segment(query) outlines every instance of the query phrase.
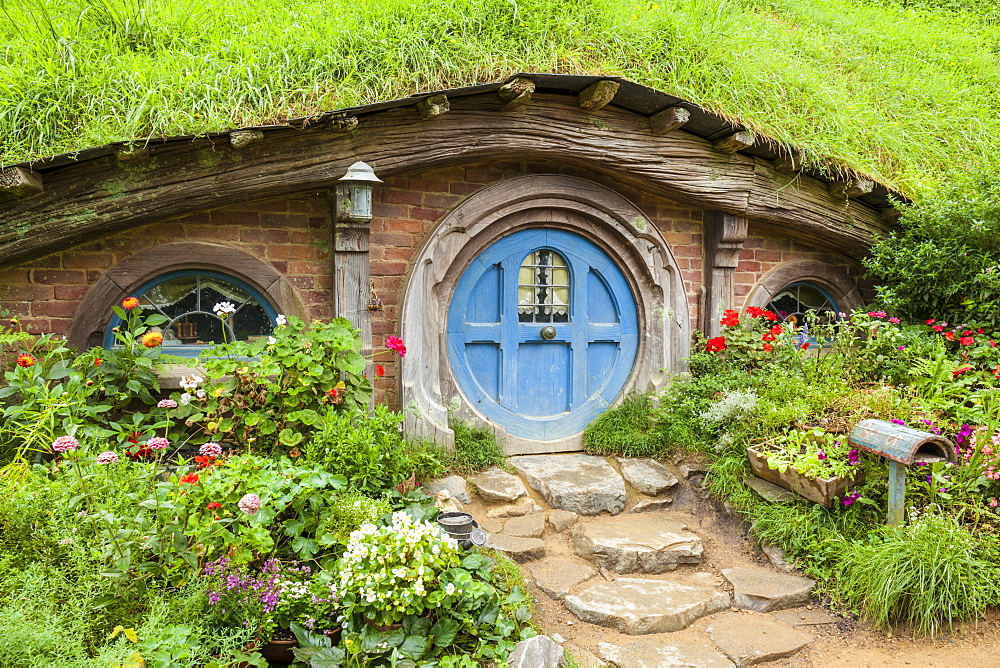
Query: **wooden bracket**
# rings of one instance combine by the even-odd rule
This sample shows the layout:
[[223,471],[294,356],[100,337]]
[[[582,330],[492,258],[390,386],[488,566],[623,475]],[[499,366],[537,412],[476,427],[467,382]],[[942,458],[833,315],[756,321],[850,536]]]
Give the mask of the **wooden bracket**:
[[734,300],[734,276],[741,252],[748,235],[748,219],[743,216],[715,210],[706,212],[704,231],[706,261],[704,269],[705,298],[701,321],[702,331],[708,336],[717,336],[721,330],[718,316],[725,308],[732,308]]
[[515,79],[501,86],[497,92],[503,102],[502,108],[506,110],[513,110],[521,107],[530,102],[532,96],[535,90],[535,84],[531,79],[525,78],[515,78]]
[[874,183],[871,179],[853,178],[851,179],[834,181],[829,184],[829,191],[832,196],[839,198],[845,198],[856,197],[871,193],[874,187]]
[[715,142],[713,146],[716,150],[727,153],[733,153],[750,147],[755,144],[755,139],[753,135],[746,131],[739,131],[725,138]]
[[230,144],[235,149],[241,149],[252,143],[263,139],[264,133],[260,130],[236,130],[229,133]]
[[792,173],[801,171],[803,162],[803,151],[796,149],[787,149],[786,152],[774,159],[772,165],[775,170],[785,173]]
[[6,194],[19,198],[43,192],[44,188],[42,178],[40,174],[18,166],[11,166],[0,171],[0,194]]
[[602,80],[594,83],[579,93],[578,98],[578,103],[581,108],[591,111],[598,111],[611,102],[618,91],[621,83],[609,80]]
[[422,120],[428,120],[446,113],[450,110],[450,104],[446,94],[438,94],[422,99],[417,103],[416,108],[419,115]]
[[127,162],[143,160],[148,158],[150,154],[148,145],[134,144],[123,147],[117,151],[115,155],[118,160]]
[[690,117],[690,111],[682,107],[676,106],[667,109],[649,117],[649,124],[653,135],[662,135],[668,133],[681,127],[689,121]]

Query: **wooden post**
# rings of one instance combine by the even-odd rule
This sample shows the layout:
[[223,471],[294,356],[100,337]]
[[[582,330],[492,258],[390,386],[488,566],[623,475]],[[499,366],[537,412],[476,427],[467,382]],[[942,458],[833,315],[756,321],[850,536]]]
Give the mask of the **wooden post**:
[[349,203],[342,203],[333,195],[334,204],[333,241],[333,299],[335,316],[347,318],[360,331],[363,355],[369,358],[373,350],[371,322],[369,307],[370,299],[370,270],[369,261],[370,221],[358,221],[347,218],[344,213],[350,210]]
[[897,526],[903,523],[905,515],[904,510],[906,467],[903,463],[891,460],[889,460],[889,498],[888,505],[887,524],[891,526]]
[[535,84],[531,79],[525,78],[516,78],[511,81],[501,86],[497,92],[502,101],[501,108],[505,110],[515,110],[529,103],[535,90]]
[[439,94],[425,98],[417,103],[416,108],[419,115],[422,120],[427,120],[442,115],[450,110],[450,102],[445,94]]
[[715,142],[713,146],[716,150],[727,153],[733,153],[750,147],[754,145],[755,139],[753,135],[746,131],[739,131],[725,138]]
[[652,134],[657,135],[661,135],[666,134],[681,127],[690,120],[690,111],[682,107],[674,106],[649,117],[649,122]]
[[597,111],[611,102],[618,91],[620,87],[620,83],[609,80],[603,80],[596,82],[578,94],[578,103],[581,108],[591,111]]
[[747,237],[748,222],[745,217],[720,211],[707,211],[704,228],[705,258],[705,295],[703,312],[701,314],[701,328],[705,335],[711,337],[718,336],[720,332],[719,316],[724,309],[732,308],[734,301],[734,290],[733,279],[738,262],[740,252]]
[[41,175],[37,173],[18,166],[11,166],[0,171],[0,195],[7,195],[18,198],[42,192],[44,188]]

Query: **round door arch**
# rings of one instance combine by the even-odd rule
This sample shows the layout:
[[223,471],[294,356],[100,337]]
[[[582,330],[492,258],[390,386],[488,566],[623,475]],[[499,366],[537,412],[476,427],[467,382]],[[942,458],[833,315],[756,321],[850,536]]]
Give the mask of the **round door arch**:
[[602,249],[580,235],[562,229],[525,229],[499,239],[480,253],[465,270],[457,284],[448,308],[447,336],[449,361],[460,388],[471,404],[513,436],[540,441],[555,440],[578,433],[619,396],[632,370],[638,346],[638,319],[635,299],[621,270]]

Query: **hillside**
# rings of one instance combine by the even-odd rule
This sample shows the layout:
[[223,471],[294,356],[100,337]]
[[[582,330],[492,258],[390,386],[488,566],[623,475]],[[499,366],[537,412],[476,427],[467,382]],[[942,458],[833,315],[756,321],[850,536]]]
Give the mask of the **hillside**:
[[887,2],[760,0],[679,0],[655,3],[620,0],[357,0],[228,0],[0,0],[0,163],[8,164],[124,139],[217,131],[407,95],[421,91],[501,79],[521,70],[620,75],[688,99],[740,121],[759,132],[803,147],[815,166],[829,159],[843,162],[916,196],[964,171],[984,166],[1000,145],[1000,67],[996,55],[1000,28],[971,10],[913,8]]

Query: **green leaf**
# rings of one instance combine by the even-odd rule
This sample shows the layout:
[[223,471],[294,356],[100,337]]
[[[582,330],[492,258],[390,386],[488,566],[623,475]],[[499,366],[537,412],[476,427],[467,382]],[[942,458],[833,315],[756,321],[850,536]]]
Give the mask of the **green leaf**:
[[435,623],[430,631],[433,638],[433,643],[436,648],[443,648],[452,645],[460,628],[459,624],[456,620],[449,618],[444,618]]
[[399,647],[400,653],[404,656],[413,659],[420,659],[425,653],[427,649],[427,637],[420,635],[408,635]]

